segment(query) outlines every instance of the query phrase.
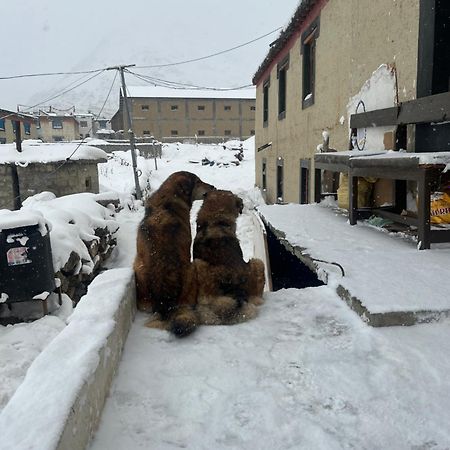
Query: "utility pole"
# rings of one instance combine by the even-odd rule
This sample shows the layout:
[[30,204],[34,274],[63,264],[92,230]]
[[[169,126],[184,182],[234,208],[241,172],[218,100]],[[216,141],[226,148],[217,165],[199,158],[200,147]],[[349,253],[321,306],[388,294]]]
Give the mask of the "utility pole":
[[128,130],[131,150],[133,171],[135,184],[136,196],[138,200],[142,200],[142,193],[140,188],[138,172],[137,167],[136,152],[136,148],[135,137],[132,125],[132,117],[128,100],[127,92],[124,73],[124,69],[130,67],[134,67],[135,63],[131,65],[125,65],[110,67],[106,70],[119,70],[121,76],[121,80],[123,95],[125,109],[127,114],[128,124]]

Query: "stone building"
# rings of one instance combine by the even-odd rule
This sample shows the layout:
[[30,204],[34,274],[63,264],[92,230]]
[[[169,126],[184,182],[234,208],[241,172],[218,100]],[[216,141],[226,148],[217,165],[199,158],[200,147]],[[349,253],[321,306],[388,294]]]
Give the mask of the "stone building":
[[44,191],[49,191],[58,196],[84,192],[99,193],[98,163],[107,162],[107,154],[100,149],[84,145],[77,148],[77,144],[29,144],[25,142],[22,152],[18,152],[13,144],[5,145],[0,150],[0,208],[15,209],[27,198]]
[[[132,112],[133,127],[137,137],[153,136],[159,140],[172,141],[196,138],[204,142],[235,138],[246,139],[255,133],[255,93],[254,89],[242,90],[212,91],[175,89],[137,86],[128,88]],[[123,105],[123,98],[121,93],[119,110],[112,119],[112,126],[115,131],[124,130],[127,123],[126,114]]]
[[[302,0],[288,25],[272,45],[253,78],[256,89],[256,182],[265,194],[268,202],[307,202],[314,200],[314,153],[326,137],[331,148],[348,151],[350,139],[349,118],[352,114],[392,107],[402,102],[449,91],[450,65],[449,2],[445,0],[323,0]],[[450,150],[450,123],[440,124],[408,125],[407,139],[403,145],[410,151]],[[370,149],[395,148],[385,139],[391,129],[387,127],[371,137]],[[373,131],[369,128],[362,133],[367,133],[367,140]]]

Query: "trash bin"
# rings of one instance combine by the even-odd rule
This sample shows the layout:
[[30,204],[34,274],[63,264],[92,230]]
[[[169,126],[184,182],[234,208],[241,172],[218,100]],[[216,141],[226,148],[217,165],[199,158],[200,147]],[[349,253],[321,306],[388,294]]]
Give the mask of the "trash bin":
[[49,294],[55,290],[55,283],[49,229],[46,234],[41,234],[42,225],[36,224],[0,230],[0,303],[10,303],[37,300],[44,301],[44,313],[48,312],[46,302]]

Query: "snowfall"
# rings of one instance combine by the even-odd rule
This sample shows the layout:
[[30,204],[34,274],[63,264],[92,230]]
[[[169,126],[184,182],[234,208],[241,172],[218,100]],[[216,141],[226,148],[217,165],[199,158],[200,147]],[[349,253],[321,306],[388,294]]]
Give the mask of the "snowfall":
[[[177,449],[376,449],[450,449],[450,319],[408,327],[371,328],[338,297],[333,287],[329,286],[266,292],[258,317],[246,323],[230,326],[202,326],[187,338],[178,339],[166,332],[145,327],[146,315],[137,313],[97,431],[90,445],[90,450]],[[72,223],[70,242],[75,245],[100,222],[116,232],[118,242],[105,272],[95,279],[88,293],[72,312],[70,299],[64,298],[63,306],[50,315],[32,322],[0,327],[0,449],[53,448],[58,439],[54,429],[61,425],[59,416],[73,400],[75,385],[82,378],[87,378],[96,362],[95,353],[113,325],[107,313],[123,289],[134,258],[136,229],[143,215],[143,207],[131,199],[133,181],[130,154],[116,151],[107,162],[99,165],[102,197],[119,197],[123,208],[116,216],[107,208],[94,209],[95,195],[74,196],[70,199],[55,199],[49,192],[33,197],[24,205],[25,215],[40,214],[50,223],[55,264],[62,264],[69,243],[63,239],[63,218]],[[138,158],[142,187],[147,194],[157,189],[171,172],[186,170],[196,173],[205,181],[223,189],[229,189],[244,198],[245,210],[238,223],[238,233],[245,257],[252,257],[254,234],[252,216],[254,207],[264,203],[258,190],[254,188],[254,140],[243,142],[244,160],[237,166],[235,155],[242,143],[230,142],[223,146],[184,144],[164,145],[161,160]],[[85,347],[86,351],[63,347],[62,336],[69,328]],[[18,436],[11,433],[11,424],[32,417],[36,418],[36,428],[30,427]],[[47,397],[23,412],[16,406],[43,392]],[[39,369],[49,370],[44,388],[33,381]],[[401,281],[412,290],[423,280],[407,278],[407,273]],[[386,248],[391,244],[387,235],[370,229],[372,235],[386,239]],[[276,206],[271,215],[284,218],[283,206]],[[195,203],[192,217],[193,225],[200,203]],[[61,367],[62,378],[51,378]],[[70,204],[79,206],[67,216]],[[45,447],[36,448],[36,442],[45,443]],[[363,265],[359,271],[371,270]],[[90,206],[83,212],[83,203]],[[85,270],[91,267],[87,260]]]

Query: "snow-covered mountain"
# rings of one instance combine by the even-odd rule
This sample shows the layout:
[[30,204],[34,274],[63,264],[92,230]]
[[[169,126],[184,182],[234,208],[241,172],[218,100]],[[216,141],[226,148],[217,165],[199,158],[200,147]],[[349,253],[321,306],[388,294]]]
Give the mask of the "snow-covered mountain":
[[[138,66],[166,64],[209,55],[242,44],[284,25],[291,15],[299,0],[284,0],[282,5],[266,0],[227,1],[217,0],[191,0],[187,3],[180,0],[161,2],[142,0],[129,0],[124,8],[117,1],[101,0],[83,0],[55,8],[52,0],[23,0],[19,2],[9,2],[4,5],[5,17],[12,18],[2,26],[6,36],[12,35],[11,45],[5,45],[0,76],[30,73],[89,70],[124,64],[137,64],[136,73],[183,83],[191,83],[202,86],[231,87],[250,84],[252,76],[267,52],[268,46],[278,35],[279,31],[247,46],[204,61],[156,69],[142,69]],[[35,105],[86,79],[90,76],[72,75],[68,76],[29,78],[14,80],[0,80],[0,107],[15,108],[17,104]],[[61,108],[76,106],[77,111],[99,111],[111,86],[114,71],[104,73],[61,97],[45,103]],[[114,113],[117,108],[119,92],[118,78],[105,109],[108,114]],[[127,75],[127,84],[142,85],[143,81]],[[16,23],[21,23],[21,33],[16,32]]]

